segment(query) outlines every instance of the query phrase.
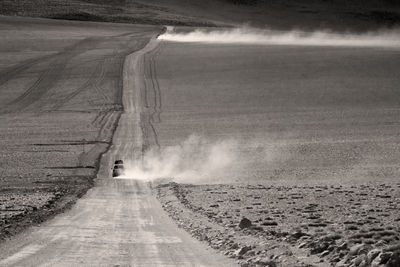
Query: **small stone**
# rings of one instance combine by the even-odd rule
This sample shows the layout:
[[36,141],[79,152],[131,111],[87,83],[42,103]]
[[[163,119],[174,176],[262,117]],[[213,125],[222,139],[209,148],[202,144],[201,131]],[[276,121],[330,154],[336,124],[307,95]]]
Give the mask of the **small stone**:
[[232,249],[238,249],[239,247],[237,243],[233,243],[230,247]]
[[307,246],[307,242],[303,242],[297,247],[299,248],[303,248]]
[[364,249],[365,251],[365,244],[359,244],[355,245],[350,248],[349,255],[353,256],[355,255],[359,255]]
[[371,263],[371,267],[377,267],[381,265],[382,264],[386,264],[389,260],[393,254],[392,252],[383,252],[376,256],[375,258]]
[[320,255],[322,257],[328,256],[327,255],[331,252],[328,250],[323,251]]
[[249,219],[245,218],[244,218],[240,221],[239,226],[239,228],[243,229],[245,228],[249,228],[252,224],[252,223]]
[[380,257],[380,264],[386,264],[391,258],[393,254],[393,252],[384,252],[379,255]]
[[276,262],[275,262],[272,260],[268,258],[264,258],[266,259],[258,259],[254,262],[258,265],[264,266],[267,267],[275,267],[277,266]]
[[400,251],[398,251],[394,253],[388,261],[387,264],[388,267],[395,267],[400,266]]
[[339,251],[340,250],[344,250],[347,249],[347,244],[348,243],[344,242],[338,246]]
[[302,232],[303,231],[297,231],[293,233],[292,232],[291,237],[292,237],[297,240],[298,239],[304,236],[307,236],[307,234]]
[[238,256],[242,256],[246,253],[251,250],[251,247],[249,246],[245,246],[243,247],[242,247],[234,252],[234,255],[240,257]]
[[381,250],[377,249],[372,249],[372,250],[368,252],[367,257],[367,262],[370,264],[381,252]]
[[364,267],[366,264],[366,255],[361,255],[357,257],[354,261],[354,265],[356,266],[360,266]]

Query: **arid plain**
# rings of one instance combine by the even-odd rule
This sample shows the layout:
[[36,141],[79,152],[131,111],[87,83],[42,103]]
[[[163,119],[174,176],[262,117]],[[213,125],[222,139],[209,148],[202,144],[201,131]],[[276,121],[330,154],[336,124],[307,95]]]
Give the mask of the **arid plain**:
[[[177,221],[194,236],[245,264],[294,266],[313,265],[322,266],[337,265],[343,266],[359,264],[369,267],[376,256],[375,265],[387,253],[398,250],[399,238],[399,139],[398,134],[399,98],[397,70],[400,66],[398,48],[313,46],[269,46],[228,44],[164,42],[161,46],[156,62],[162,105],[159,111],[161,120],[154,124],[161,148],[189,143],[192,148],[177,154],[192,164],[170,171],[179,183],[222,184],[227,185],[171,185],[159,188],[159,196],[164,206]],[[209,157],[225,157],[221,169],[210,163]],[[238,227],[244,217],[252,222],[252,226]],[[398,255],[388,261],[381,260],[391,266],[398,264]],[[205,152],[198,147],[208,143],[211,152]],[[193,134],[203,141],[191,142]],[[186,151],[191,151],[194,155],[187,156]]]
[[0,129],[1,159],[0,163],[1,183],[1,237],[7,236],[33,223],[39,223],[59,209],[63,209],[68,203],[72,203],[92,185],[98,169],[100,155],[105,152],[111,143],[113,133],[122,109],[122,72],[124,60],[126,55],[144,47],[152,35],[157,34],[161,28],[157,27],[52,21],[40,19],[0,17],[1,36],[0,41],[1,56],[0,77],[1,102]]
[[[400,48],[394,47],[353,45],[298,45],[296,38],[285,45],[199,42],[191,43],[156,40],[164,27],[156,26],[64,21],[26,18],[0,17],[0,93],[1,204],[0,216],[1,243],[0,263],[7,266],[34,265],[118,265],[232,266],[235,261],[244,266],[398,266],[400,261],[400,194],[399,80]],[[122,179],[111,179],[110,168],[114,159],[124,159],[127,170]],[[171,218],[182,228],[201,241],[197,241],[176,226]],[[188,32],[196,29],[188,27],[180,30]],[[217,251],[205,248],[209,245]]]

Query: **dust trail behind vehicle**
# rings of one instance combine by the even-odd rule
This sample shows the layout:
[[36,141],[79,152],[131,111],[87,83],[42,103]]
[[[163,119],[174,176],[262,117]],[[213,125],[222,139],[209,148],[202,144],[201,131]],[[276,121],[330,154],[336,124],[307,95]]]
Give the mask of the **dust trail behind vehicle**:
[[400,29],[389,29],[360,34],[335,33],[328,30],[324,31],[307,32],[294,30],[292,31],[280,31],[265,29],[259,29],[248,27],[243,27],[239,28],[211,30],[197,29],[189,32],[175,31],[173,27],[169,27],[167,32],[159,37],[160,40],[189,43],[194,43],[196,42],[214,44],[226,44],[271,45],[318,46],[333,46],[356,47],[395,47],[400,48]]

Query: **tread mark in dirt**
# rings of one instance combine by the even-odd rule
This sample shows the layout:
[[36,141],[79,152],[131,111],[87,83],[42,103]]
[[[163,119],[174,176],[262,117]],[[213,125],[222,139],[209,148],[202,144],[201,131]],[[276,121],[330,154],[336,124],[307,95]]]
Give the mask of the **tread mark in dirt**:
[[100,63],[95,69],[92,73],[87,81],[65,97],[60,99],[56,100],[56,102],[51,109],[51,111],[55,111],[58,110],[75,97],[80,93],[90,86],[95,78],[96,73],[98,73],[98,70],[99,66],[103,63]]
[[152,115],[151,116],[152,121],[154,121],[154,116],[156,116],[158,121],[156,122],[160,123],[161,121],[161,110],[162,106],[161,99],[161,93],[158,80],[157,77],[156,64],[155,59],[159,54],[161,50],[161,43],[152,54],[150,57],[150,75],[153,88],[154,92],[154,111]]
[[0,72],[0,86],[4,84],[8,81],[11,80],[17,76],[22,72],[28,69],[38,63],[42,61],[43,61],[47,60],[56,55],[52,54],[53,55],[47,55],[38,57],[31,59],[26,60],[14,66],[12,66]]
[[[25,110],[29,107],[34,103],[41,99],[43,95],[51,89],[57,82],[62,75],[68,61],[74,57],[88,50],[93,48],[97,45],[98,39],[94,38],[87,38],[71,46],[66,48],[64,51],[52,56],[49,66],[47,66],[46,70],[42,73],[32,86],[31,86],[21,95],[12,101],[3,108],[0,112],[0,114],[15,112],[20,112]],[[35,108],[40,108],[40,106]]]
[[83,85],[79,87],[68,95],[60,100],[51,110],[54,111],[59,109],[86,89],[91,88],[95,89],[98,94],[102,97],[103,101],[101,108],[102,111],[106,110],[105,105],[111,102],[108,96],[104,92],[101,88],[101,83],[103,82],[106,71],[106,63],[109,57],[105,57],[101,59],[101,60],[95,68],[87,81]]
[[[159,52],[159,45],[156,49],[145,54],[143,58],[145,66],[144,71],[144,84],[143,88],[144,100],[146,108],[141,117],[141,125],[143,137],[143,152],[150,148],[150,131],[153,137],[154,143],[160,149],[160,145],[158,139],[158,135],[155,127],[153,123],[155,114],[158,118],[157,122],[161,122],[160,114],[161,112],[161,95],[159,86],[156,75],[155,66],[155,62],[154,58]],[[149,90],[151,90],[152,99],[152,103],[148,103]],[[148,87],[148,79],[151,83]]]
[[[143,84],[143,88],[144,86],[143,91],[142,89],[144,95],[143,98],[145,108],[149,108],[148,94],[147,90],[148,91],[146,79],[146,71],[144,71],[144,76],[145,78]],[[144,54],[143,61],[144,59],[144,65],[146,64],[146,60],[147,54]]]

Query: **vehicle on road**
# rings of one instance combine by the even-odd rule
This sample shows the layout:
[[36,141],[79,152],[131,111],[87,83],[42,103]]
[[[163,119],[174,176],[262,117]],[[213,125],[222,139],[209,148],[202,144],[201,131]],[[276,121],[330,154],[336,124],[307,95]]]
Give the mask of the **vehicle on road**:
[[118,165],[123,164],[123,160],[115,160],[114,165]]
[[114,163],[114,167],[112,169],[112,177],[117,177],[123,175],[124,171],[124,167],[123,162],[122,160],[116,160]]

